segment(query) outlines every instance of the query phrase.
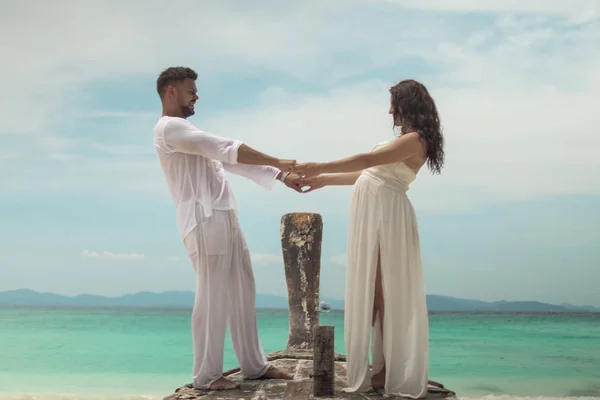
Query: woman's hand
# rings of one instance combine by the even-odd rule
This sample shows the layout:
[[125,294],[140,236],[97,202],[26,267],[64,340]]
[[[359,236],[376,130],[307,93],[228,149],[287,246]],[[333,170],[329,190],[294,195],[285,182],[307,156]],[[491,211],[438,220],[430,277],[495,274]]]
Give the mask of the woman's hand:
[[[326,177],[322,175],[316,175],[318,176],[314,176],[302,179],[301,184],[303,194],[304,193],[308,193],[317,189],[323,188],[323,187],[327,185],[326,181]],[[304,189],[307,185],[309,187],[308,189]]]

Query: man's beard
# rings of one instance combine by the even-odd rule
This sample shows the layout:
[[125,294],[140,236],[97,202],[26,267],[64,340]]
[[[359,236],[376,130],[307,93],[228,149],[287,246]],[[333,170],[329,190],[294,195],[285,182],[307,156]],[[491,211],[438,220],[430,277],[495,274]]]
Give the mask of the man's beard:
[[186,118],[193,115],[195,113],[190,106],[186,105],[180,105],[180,109],[182,113]]

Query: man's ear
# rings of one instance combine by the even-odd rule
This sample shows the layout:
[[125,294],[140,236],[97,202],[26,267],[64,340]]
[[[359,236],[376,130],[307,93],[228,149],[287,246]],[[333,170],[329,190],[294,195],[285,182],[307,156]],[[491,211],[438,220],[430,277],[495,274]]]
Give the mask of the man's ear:
[[175,97],[177,92],[175,86],[171,85],[170,84],[167,88],[166,93],[168,96]]

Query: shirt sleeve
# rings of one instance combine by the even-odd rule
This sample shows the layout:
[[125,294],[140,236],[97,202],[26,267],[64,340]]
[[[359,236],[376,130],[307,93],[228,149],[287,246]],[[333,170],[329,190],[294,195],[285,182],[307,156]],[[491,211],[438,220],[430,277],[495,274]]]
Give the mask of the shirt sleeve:
[[273,186],[277,176],[279,174],[280,170],[274,167],[265,165],[234,164],[223,162],[223,166],[224,170],[247,178],[253,181],[265,189],[270,190]]
[[165,143],[171,150],[189,154],[194,154],[203,156],[207,158],[233,164],[237,164],[238,154],[238,149],[244,143],[239,140],[222,137],[202,131],[187,121],[183,120],[170,120],[165,125],[163,134]]

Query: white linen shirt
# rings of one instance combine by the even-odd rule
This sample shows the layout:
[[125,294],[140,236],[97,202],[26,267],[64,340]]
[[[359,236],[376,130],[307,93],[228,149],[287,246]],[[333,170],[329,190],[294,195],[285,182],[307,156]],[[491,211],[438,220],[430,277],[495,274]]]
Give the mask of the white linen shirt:
[[224,170],[249,178],[267,190],[271,189],[280,170],[271,166],[242,164],[237,163],[238,149],[242,142],[238,140],[221,137],[200,130],[184,118],[161,116],[154,128],[154,143],[169,190],[177,211],[177,225],[183,240],[196,225],[203,222],[212,215],[212,210],[224,210],[235,209],[235,202],[231,186],[225,176]]

